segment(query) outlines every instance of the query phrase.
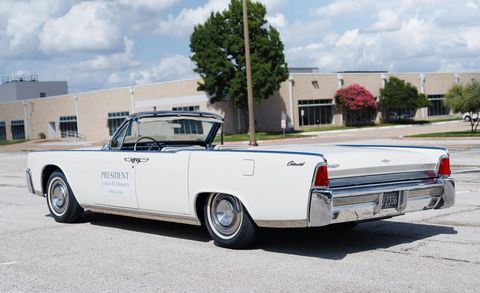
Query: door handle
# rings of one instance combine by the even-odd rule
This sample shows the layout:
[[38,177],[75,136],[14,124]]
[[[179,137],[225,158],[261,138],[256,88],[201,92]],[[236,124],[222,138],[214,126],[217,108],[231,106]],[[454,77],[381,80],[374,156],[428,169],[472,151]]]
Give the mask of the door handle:
[[136,160],[136,158],[124,158],[125,163],[126,162],[129,162],[134,163]]
[[149,158],[136,158],[136,162],[138,163],[143,162],[145,162],[149,161]]

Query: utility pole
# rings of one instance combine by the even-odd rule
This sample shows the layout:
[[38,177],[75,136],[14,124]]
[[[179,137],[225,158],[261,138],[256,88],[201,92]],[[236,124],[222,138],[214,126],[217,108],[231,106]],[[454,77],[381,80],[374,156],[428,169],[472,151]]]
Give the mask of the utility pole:
[[255,126],[254,109],[252,85],[251,72],[250,52],[248,23],[247,2],[249,0],[243,0],[243,17],[244,35],[245,51],[246,65],[247,87],[248,108],[249,120],[249,136],[250,140],[249,145],[254,146],[258,146],[256,139],[255,132]]

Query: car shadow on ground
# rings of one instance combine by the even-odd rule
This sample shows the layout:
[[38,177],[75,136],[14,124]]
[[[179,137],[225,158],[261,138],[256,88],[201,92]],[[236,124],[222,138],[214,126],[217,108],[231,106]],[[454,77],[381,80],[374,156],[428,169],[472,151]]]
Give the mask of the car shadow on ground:
[[81,222],[95,225],[108,227],[144,233],[154,234],[156,235],[175,238],[179,238],[202,242],[212,241],[207,231],[202,227],[191,225],[175,223],[144,219],[113,215],[99,213],[95,213],[87,210],[82,217]]
[[[443,234],[458,234],[454,227],[427,224],[398,222],[390,220],[379,221],[362,223],[349,230],[338,229],[334,226],[317,228],[271,229],[261,228],[258,232],[258,241],[249,249],[254,250],[258,249],[273,252],[336,260],[342,259],[349,254],[378,249],[387,249],[396,245],[405,244]],[[201,242],[211,242],[211,239],[205,227],[143,219],[104,214],[87,211],[82,218],[83,223],[137,232],[153,234],[166,237],[178,238]]]
[[417,223],[409,223],[384,220],[380,221],[361,223],[352,229],[348,230],[335,229],[335,226],[320,228],[296,229],[264,229],[256,246],[260,249],[267,251],[290,254],[336,260],[342,259],[349,254],[372,250],[383,249],[387,249],[397,245],[405,244],[443,234],[457,234],[457,231],[452,227]]

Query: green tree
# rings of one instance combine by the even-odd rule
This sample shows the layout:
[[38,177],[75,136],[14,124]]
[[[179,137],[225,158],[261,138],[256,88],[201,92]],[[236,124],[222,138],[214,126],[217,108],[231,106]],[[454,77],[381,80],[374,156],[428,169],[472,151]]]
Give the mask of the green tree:
[[393,112],[400,114],[420,108],[429,106],[429,102],[424,94],[420,94],[415,86],[408,82],[392,76],[386,83],[384,88],[380,90],[380,96],[379,107],[387,114]]
[[473,81],[465,85],[460,85],[456,84],[450,88],[445,97],[444,101],[446,106],[450,108],[457,113],[469,113],[470,117],[471,131],[472,133],[476,132],[480,122],[480,83],[476,81]]
[[[202,79],[198,86],[198,90],[205,91],[210,97],[210,103],[222,101],[229,97],[233,99],[238,107],[247,110],[246,71],[245,52],[243,35],[242,4],[241,0],[232,0],[228,8],[222,12],[212,13],[205,23],[196,25],[190,39],[190,46],[192,53],[191,59],[196,65],[194,71],[198,73]],[[268,26],[265,19],[266,9],[264,5],[260,3],[248,1],[248,17],[250,41],[253,94],[255,102],[259,103],[270,96],[280,88],[280,83],[288,78],[288,70],[283,51],[284,47],[278,31],[273,26]]]

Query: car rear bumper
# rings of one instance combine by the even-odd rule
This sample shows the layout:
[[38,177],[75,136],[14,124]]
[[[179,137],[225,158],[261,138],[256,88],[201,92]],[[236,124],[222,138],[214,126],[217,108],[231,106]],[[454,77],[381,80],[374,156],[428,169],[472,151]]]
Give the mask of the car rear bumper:
[[[448,208],[454,205],[455,201],[455,183],[453,178],[447,177],[442,178],[436,178],[429,180],[398,182],[394,183],[364,186],[358,186],[334,189],[313,189],[311,193],[308,215],[308,226],[313,227],[337,223],[365,220],[397,216],[409,212],[431,209],[439,209]],[[384,194],[388,192],[398,192],[398,202],[395,207],[389,208],[382,208]]]

